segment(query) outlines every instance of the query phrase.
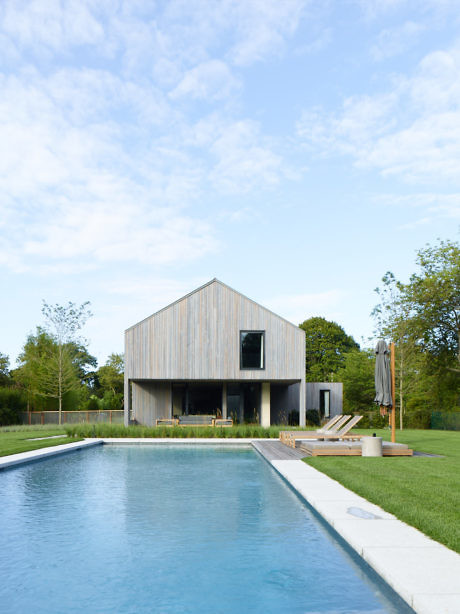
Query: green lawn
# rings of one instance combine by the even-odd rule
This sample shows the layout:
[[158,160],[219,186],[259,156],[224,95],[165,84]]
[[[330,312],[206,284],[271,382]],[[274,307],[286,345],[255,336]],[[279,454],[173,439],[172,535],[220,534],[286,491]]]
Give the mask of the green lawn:
[[[408,444],[414,450],[443,455],[443,458],[415,457],[399,457],[373,458],[351,457],[325,457],[305,458],[305,462],[338,481],[346,487],[393,514],[405,522],[417,528],[430,537],[460,553],[460,432],[420,430],[396,431],[396,442]],[[390,440],[390,432],[386,430],[367,430],[357,429],[357,432],[368,435],[374,432],[386,440]]]
[[[65,431],[62,427],[45,426],[14,426],[10,427],[0,427],[0,456],[4,456],[37,449],[54,446],[81,440],[81,437],[68,437]],[[47,439],[40,441],[26,441],[31,438],[54,436],[55,435],[63,435],[63,437],[58,439]]]

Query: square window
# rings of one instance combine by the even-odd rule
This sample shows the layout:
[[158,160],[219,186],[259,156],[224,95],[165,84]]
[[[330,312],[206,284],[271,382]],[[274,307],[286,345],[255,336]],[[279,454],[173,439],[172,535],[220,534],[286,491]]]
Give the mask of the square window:
[[265,369],[265,345],[264,341],[265,331],[240,331],[240,369]]

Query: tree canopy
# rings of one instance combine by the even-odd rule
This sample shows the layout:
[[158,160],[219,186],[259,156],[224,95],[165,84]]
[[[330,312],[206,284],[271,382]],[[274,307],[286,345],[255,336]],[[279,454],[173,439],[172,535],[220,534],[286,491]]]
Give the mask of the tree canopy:
[[429,245],[417,252],[416,262],[418,269],[406,283],[398,281],[390,271],[384,275],[382,288],[376,288],[380,301],[373,312],[377,325],[377,333],[396,342],[397,372],[400,408],[402,414],[404,398],[408,409],[452,409],[460,405],[460,248],[457,242],[439,241],[434,245]]
[[333,321],[329,321],[322,317],[313,317],[304,321],[300,326],[306,332],[306,381],[333,381],[338,369],[343,366],[346,353],[354,349],[359,349],[359,346],[351,336],[347,335],[342,327]]

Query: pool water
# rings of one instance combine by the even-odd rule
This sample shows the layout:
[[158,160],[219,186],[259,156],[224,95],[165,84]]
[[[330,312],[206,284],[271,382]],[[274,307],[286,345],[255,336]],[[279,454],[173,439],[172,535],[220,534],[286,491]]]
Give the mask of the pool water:
[[31,612],[35,614],[108,613],[203,613],[290,613],[366,614],[412,612],[371,572],[363,567],[333,536],[270,466],[252,449],[227,449],[205,446],[102,446],[0,472],[0,611],[11,614]]

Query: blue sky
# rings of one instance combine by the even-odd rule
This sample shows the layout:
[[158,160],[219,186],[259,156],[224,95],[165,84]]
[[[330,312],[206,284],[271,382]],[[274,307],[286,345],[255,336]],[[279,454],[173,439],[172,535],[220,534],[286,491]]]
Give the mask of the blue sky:
[[136,0],[1,0],[0,7],[0,225],[1,325],[0,352],[9,354],[13,366],[27,335],[42,323],[41,303],[91,302],[93,314],[83,332],[101,365],[109,353],[123,351],[123,329],[215,277],[296,323],[317,314],[336,321],[359,342],[373,334],[370,313],[377,300],[374,289],[387,269],[404,281],[414,270],[415,251],[438,238],[458,240],[460,221],[460,0],[224,0],[159,2]]

